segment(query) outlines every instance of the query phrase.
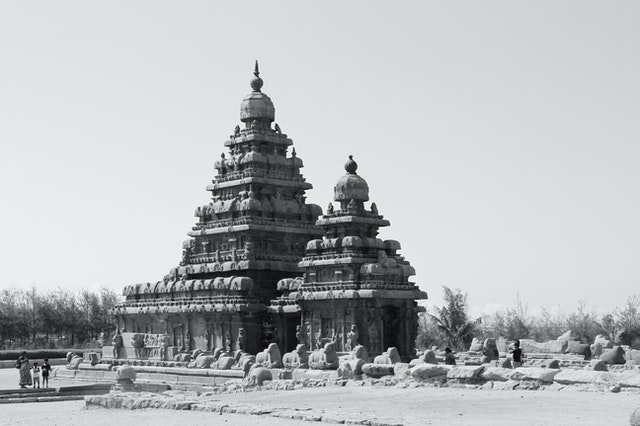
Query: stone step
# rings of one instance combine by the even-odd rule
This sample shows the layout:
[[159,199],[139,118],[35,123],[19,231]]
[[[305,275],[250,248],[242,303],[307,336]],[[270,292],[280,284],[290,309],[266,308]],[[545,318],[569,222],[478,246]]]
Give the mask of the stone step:
[[55,395],[53,396],[34,396],[19,398],[6,398],[0,399],[0,404],[18,403],[41,402],[59,402],[64,401],[83,400],[85,396],[79,395]]
[[0,404],[7,403],[46,402],[77,400],[83,399],[85,395],[99,395],[107,393],[111,390],[111,384],[82,384],[80,385],[65,386],[54,388],[8,389],[0,390]]

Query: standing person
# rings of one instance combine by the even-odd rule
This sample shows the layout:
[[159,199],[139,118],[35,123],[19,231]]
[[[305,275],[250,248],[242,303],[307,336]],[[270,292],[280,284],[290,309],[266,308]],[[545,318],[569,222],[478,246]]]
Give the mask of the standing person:
[[32,385],[31,372],[31,367],[30,362],[26,355],[26,352],[23,351],[20,356],[16,362],[16,367],[19,368],[19,378],[20,376],[19,385],[22,389]]
[[523,356],[522,351],[520,348],[520,344],[519,340],[516,340],[513,345],[513,349],[511,353],[513,362],[513,368],[516,368],[521,366],[522,364],[522,360]]
[[41,370],[37,363],[38,362],[34,362],[31,371],[31,375],[33,383],[33,388],[40,388],[40,382]]
[[446,349],[445,347],[445,364],[448,365],[456,365],[455,357],[452,351],[448,346]]
[[48,358],[45,358],[43,364],[41,368],[42,382],[42,386],[48,388],[49,380],[49,372],[51,371],[51,367],[48,361]]

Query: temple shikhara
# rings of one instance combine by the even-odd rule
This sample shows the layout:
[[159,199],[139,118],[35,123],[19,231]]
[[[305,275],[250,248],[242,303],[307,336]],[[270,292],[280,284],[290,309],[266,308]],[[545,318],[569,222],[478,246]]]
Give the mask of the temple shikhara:
[[255,354],[275,342],[282,351],[291,351],[303,343],[308,350],[318,349],[332,341],[339,352],[352,350],[355,344],[363,345],[372,355],[394,346],[402,357],[414,356],[414,343],[417,331],[418,300],[428,296],[408,279],[416,272],[399,252],[400,242],[377,238],[379,228],[389,225],[369,198],[369,184],[357,173],[358,165],[350,155],[345,165],[346,174],[339,178],[334,189],[335,196],[324,215],[320,206],[306,203],[306,191],[312,188],[301,173],[303,162],[297,155],[292,141],[275,122],[275,108],[270,98],[262,92],[263,83],[256,63],[250,94],[241,101],[239,124],[224,145],[227,149],[214,164],[217,174],[207,189],[211,194],[211,202],[195,209],[196,222],[184,243],[181,261],[161,281],[125,286],[125,299],[114,311],[119,330],[161,338],[164,344],[145,337],[147,346],[163,346],[165,351],[194,350],[212,351],[218,347],[227,352],[242,351]]

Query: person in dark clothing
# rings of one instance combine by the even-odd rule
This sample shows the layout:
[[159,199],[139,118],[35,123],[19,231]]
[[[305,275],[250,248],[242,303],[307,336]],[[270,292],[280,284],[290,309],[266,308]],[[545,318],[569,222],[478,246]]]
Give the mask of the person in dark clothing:
[[45,358],[43,364],[41,368],[42,382],[42,386],[48,388],[49,380],[49,373],[51,370],[51,366],[49,363],[47,358]]
[[445,347],[445,364],[450,365],[456,365],[455,357],[452,351],[448,346],[446,349]]
[[513,366],[514,368],[518,367],[522,365],[522,358],[523,356],[519,340],[516,340],[513,345],[513,349],[511,353],[513,362]]

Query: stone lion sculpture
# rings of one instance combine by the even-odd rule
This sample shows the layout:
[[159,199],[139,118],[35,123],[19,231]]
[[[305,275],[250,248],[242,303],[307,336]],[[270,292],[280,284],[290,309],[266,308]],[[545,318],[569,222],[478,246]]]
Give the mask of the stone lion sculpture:
[[196,359],[195,360],[195,368],[203,369],[210,368],[211,366],[214,362],[215,361],[213,355],[210,355],[202,353],[203,354],[198,355]]
[[357,345],[351,352],[349,355],[340,358],[340,364],[338,368],[338,376],[345,379],[350,379],[360,375],[362,375],[362,366],[370,361],[366,348],[362,345]]
[[399,355],[398,351],[396,347],[389,347],[385,353],[379,355],[374,358],[374,364],[395,364],[401,362],[401,359]]
[[305,344],[298,344],[295,350],[285,353],[282,358],[282,361],[284,368],[308,368],[309,362],[309,357],[307,353],[306,346]]
[[245,381],[247,385],[252,386],[259,386],[263,385],[265,381],[269,381],[273,379],[272,373],[269,369],[262,365],[258,364],[253,364],[248,361],[248,370],[245,370]]
[[434,350],[425,350],[422,355],[418,358],[414,359],[411,360],[409,364],[412,365],[425,364],[438,364],[437,358]]
[[119,382],[124,380],[132,382],[135,381],[136,377],[136,372],[135,370],[132,366],[124,364],[126,365],[122,365],[117,369],[116,374],[116,378]]
[[312,352],[309,358],[309,367],[312,369],[337,369],[339,366],[339,358],[335,348],[335,342],[331,341],[333,342],[326,343],[322,349]]
[[275,343],[270,343],[266,349],[256,355],[256,363],[264,366],[270,368],[282,368],[282,360],[281,353],[277,344]]
[[247,360],[249,360],[254,363],[256,362],[256,357],[255,355],[251,355],[240,350],[237,350],[235,356],[234,355],[235,362],[232,366],[231,369],[242,369],[244,364]]
[[231,369],[232,366],[235,362],[236,361],[234,357],[228,355],[224,355],[219,357],[212,366],[212,368],[214,368],[218,370],[226,370]]

